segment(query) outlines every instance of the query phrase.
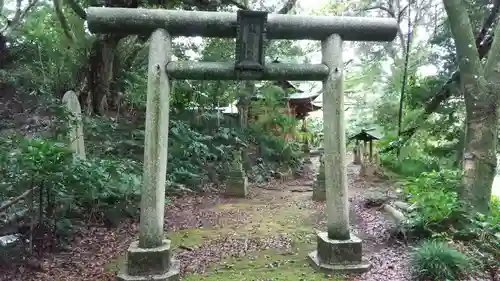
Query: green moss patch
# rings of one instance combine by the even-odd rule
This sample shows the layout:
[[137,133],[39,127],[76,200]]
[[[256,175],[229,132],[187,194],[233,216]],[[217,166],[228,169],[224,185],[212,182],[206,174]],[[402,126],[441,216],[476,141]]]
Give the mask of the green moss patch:
[[[314,222],[310,219],[315,210],[299,207],[294,203],[283,202],[267,204],[261,201],[242,201],[237,203],[216,205],[212,210],[222,211],[233,209],[245,210],[247,217],[236,219],[229,217],[224,218],[220,225],[209,228],[186,229],[168,233],[166,237],[171,240],[173,249],[181,247],[195,249],[210,241],[221,240],[225,237],[237,237],[244,239],[274,237],[285,234],[292,240],[292,247],[287,249],[275,249],[252,253],[243,258],[225,260],[209,267],[209,273],[201,275],[193,274],[186,276],[184,280],[264,280],[268,279],[277,280],[324,280],[325,275],[316,273],[306,260],[307,254],[316,248],[316,240]],[[110,271],[116,271],[125,258],[125,252],[124,255],[109,263],[106,269]]]
[[340,281],[345,280],[340,277],[328,275],[315,271],[309,264],[306,258],[308,252],[304,247],[303,250],[296,252],[280,252],[276,250],[269,250],[255,253],[244,258],[228,259],[212,267],[205,274],[188,274],[182,280],[189,281],[195,281],[199,280],[210,281],[233,281],[246,280],[250,281],[255,280],[290,281],[297,280],[309,281],[324,280],[333,280]]
[[243,221],[231,221],[231,218],[227,218],[222,225],[210,228],[187,229],[169,233],[166,235],[172,242],[174,248],[181,246],[195,248],[207,241],[229,236],[237,236],[243,239],[250,238],[275,236],[281,234],[287,234],[302,242],[309,241],[314,234],[313,224],[309,219],[311,211],[294,206],[270,206],[266,205],[239,203],[241,204],[224,204],[216,206],[215,209],[224,210],[232,208],[248,208],[248,217]]

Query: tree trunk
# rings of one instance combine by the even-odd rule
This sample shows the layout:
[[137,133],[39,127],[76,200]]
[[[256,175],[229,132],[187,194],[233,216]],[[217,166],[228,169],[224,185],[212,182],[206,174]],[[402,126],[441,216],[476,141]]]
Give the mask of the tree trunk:
[[479,80],[473,77],[466,77],[462,74],[461,79],[464,80],[463,84],[465,97],[466,113],[466,127],[463,160],[463,187],[459,192],[462,199],[470,204],[473,209],[482,213],[488,213],[488,206],[491,196],[492,186],[495,175],[496,165],[497,115],[496,102],[489,101],[490,91],[482,78],[479,83],[470,80]]
[[87,64],[86,82],[87,84],[86,91],[82,92],[80,96],[80,103],[86,107],[91,112],[95,114],[102,115],[110,108],[115,108],[113,95],[116,94],[112,90],[113,73],[116,71],[114,61],[120,37],[104,35],[98,37],[93,44]]
[[[500,79],[500,70],[499,66],[500,58],[500,40],[497,35],[492,44],[489,58],[484,68],[480,61],[480,57],[475,47],[475,41],[471,24],[466,9],[466,4],[461,0],[444,0],[444,5],[447,13],[455,43],[459,64],[461,88],[465,98],[466,116],[466,124],[463,167],[464,172],[462,180],[463,186],[459,193],[461,199],[468,203],[472,213],[477,212],[488,214],[493,180],[495,175],[496,167],[497,114],[497,107],[498,99],[496,93],[500,88],[497,83]],[[497,25],[496,34],[500,34],[500,25]]]

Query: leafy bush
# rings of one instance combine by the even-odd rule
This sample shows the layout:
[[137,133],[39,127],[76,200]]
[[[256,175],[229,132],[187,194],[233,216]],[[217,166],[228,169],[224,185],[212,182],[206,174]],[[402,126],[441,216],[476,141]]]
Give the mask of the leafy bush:
[[460,182],[460,173],[457,171],[444,169],[438,172],[435,171],[422,174],[415,178],[407,178],[406,182],[403,186],[403,193],[408,202],[414,206],[413,211],[409,213],[406,227],[416,234],[420,234],[429,235],[436,232],[441,232],[447,230],[452,225],[462,218],[461,208],[456,190],[458,189]]
[[4,153],[0,159],[0,173],[1,179],[0,198],[11,198],[31,189],[40,189],[40,195],[30,199],[21,200],[12,208],[39,210],[38,216],[46,219],[39,221],[39,225],[56,223],[57,231],[64,231],[57,236],[63,236],[67,234],[68,220],[75,219],[104,219],[112,223],[116,222],[125,215],[136,215],[136,204],[140,190],[141,178],[133,171],[137,171],[138,163],[131,161],[95,160],[73,159],[73,153],[62,144],[48,139],[26,139],[22,137],[15,137],[1,140],[0,145],[4,151],[12,151],[8,154]]
[[456,239],[466,240],[470,252],[483,267],[486,271],[490,272],[492,276],[495,276],[500,268],[500,200],[494,194],[490,203],[490,214],[486,215],[481,214],[469,215],[468,217],[468,222],[465,227],[453,231],[454,238]]
[[309,140],[309,144],[313,147],[315,148],[319,148],[323,146],[323,119],[319,118],[315,118],[309,117],[305,120],[307,120],[307,128]]
[[408,201],[414,207],[408,215],[404,225],[410,234],[420,237],[438,237],[466,241],[467,250],[483,267],[486,271],[496,272],[500,266],[500,204],[499,199],[493,196],[490,205],[491,213],[487,215],[464,213],[456,191],[460,188],[460,171],[443,169],[438,172],[423,173],[417,178],[408,178],[403,187],[403,193]]
[[425,172],[429,172],[433,170],[439,170],[439,164],[432,157],[428,157],[421,155],[415,155],[409,156],[399,159],[394,153],[390,153],[380,155],[382,165],[391,171],[402,176],[409,177],[418,177],[421,173]]
[[[187,185],[191,190],[200,188],[209,173],[216,172],[223,169],[223,162],[232,156],[231,152],[235,147],[247,145],[241,139],[240,135],[233,129],[222,127],[218,127],[206,133],[202,133],[195,128],[197,124],[191,124],[186,121],[172,119],[170,124],[168,158],[167,185],[172,186]],[[106,117],[88,119],[85,125],[86,135],[86,146],[90,155],[97,157],[113,158],[118,160],[131,159],[138,162],[142,162],[144,153],[144,120],[137,120],[133,122],[126,120],[117,121]]]
[[232,158],[232,150],[247,145],[238,136],[236,131],[228,128],[220,127],[210,135],[201,133],[192,129],[190,125],[181,121],[172,121],[169,138],[169,153],[168,158],[169,164],[167,176],[168,181],[174,183],[187,184],[194,187],[194,185],[200,186],[201,181],[211,172],[218,173],[225,169],[224,165],[227,160]]
[[283,165],[287,165],[293,167],[297,167],[300,162],[302,155],[301,144],[295,141],[291,140],[286,140],[278,136],[263,135],[256,137],[256,141],[260,146],[261,157],[265,160],[271,161]]
[[491,225],[494,225],[498,227],[497,232],[500,232],[500,197],[492,194],[490,204],[490,214],[488,217],[488,219]]
[[438,280],[442,281],[449,280],[458,280],[467,274],[472,271],[471,264],[471,260],[469,257],[448,245],[447,243],[432,240],[423,242],[419,247],[414,249],[411,255],[411,266],[413,275],[416,280]]

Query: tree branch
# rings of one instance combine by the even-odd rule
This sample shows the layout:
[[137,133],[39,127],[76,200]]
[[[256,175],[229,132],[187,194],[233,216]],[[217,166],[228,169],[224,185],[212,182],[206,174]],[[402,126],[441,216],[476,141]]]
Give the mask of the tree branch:
[[487,34],[488,30],[490,30],[500,10],[500,0],[493,0],[493,7],[491,11],[489,16],[484,21],[481,29],[477,36],[476,41],[476,46],[480,46],[483,42]]
[[460,70],[470,75],[475,74],[479,74],[482,72],[482,68],[477,48],[473,48],[472,43],[475,42],[471,23],[466,9],[462,4],[462,0],[445,0],[443,1],[448,17],[448,21],[450,21],[451,30],[455,41],[455,46]]
[[13,199],[6,202],[4,202],[4,204],[0,206],[0,213],[6,210],[13,205],[21,200],[25,198],[32,193],[39,189],[39,186],[35,186],[27,190],[17,197],[13,198]]
[[0,30],[0,34],[1,34],[6,37],[15,29],[20,22],[26,15],[29,11],[31,9],[37,4],[38,4],[38,0],[33,0],[29,2],[27,7],[23,10],[24,9],[21,9],[22,0],[17,0],[16,3],[16,11],[14,17],[9,21],[7,21],[7,25],[2,29]]
[[[488,57],[488,59],[484,68],[484,75],[487,81],[495,81],[492,76],[496,76],[500,75],[500,36],[495,36],[497,37],[494,37],[491,43],[491,47],[490,54]],[[495,33],[500,34],[500,26],[498,23],[495,30]]]
[[[414,125],[402,132],[403,140],[399,143],[388,146],[380,152],[389,152],[403,145],[413,136],[430,114],[434,113],[440,106],[442,102],[443,102],[450,98],[452,94],[450,88],[452,84],[460,80],[460,73],[457,69],[452,75],[426,105],[421,117],[417,119],[419,123]],[[477,51],[480,59],[486,57],[490,50],[493,40],[493,35],[487,37],[487,32],[495,21],[500,11],[500,0],[493,0],[494,5],[489,15],[485,20],[482,27],[475,40]]]
[[245,5],[235,0],[224,0],[224,3],[228,5],[232,5],[240,9],[245,10],[249,10],[249,8]]
[[75,42],[74,41],[74,38],[71,29],[63,11],[63,5],[62,0],[53,0],[54,8],[57,17],[60,23],[63,30],[64,35],[68,38],[71,43]]
[[374,6],[368,7],[364,9],[366,11],[378,9],[386,12],[392,17],[396,19],[398,18],[395,14],[393,10],[389,8],[385,7],[381,5],[378,5]]
[[398,23],[400,23],[404,14],[406,10],[407,8],[408,10],[409,5],[407,5],[403,7],[398,14],[396,18]]
[[286,14],[290,12],[296,4],[297,0],[288,0],[281,9],[279,9],[277,13],[280,14]]
[[[365,7],[365,11],[367,11],[377,9],[381,10],[387,13],[388,15],[397,20],[398,24],[401,23],[402,17],[406,8],[410,7],[408,5],[401,9],[397,16],[391,1],[388,2],[388,7],[381,5],[377,5],[366,8]],[[403,32],[402,32],[401,28],[398,28],[398,38],[400,42],[400,45],[403,57],[405,56],[406,48],[406,44]],[[395,53],[393,56],[394,60],[395,59],[397,54]]]
[[81,19],[86,20],[87,16],[86,12],[80,4],[75,0],[66,0],[68,5],[71,7],[71,8]]

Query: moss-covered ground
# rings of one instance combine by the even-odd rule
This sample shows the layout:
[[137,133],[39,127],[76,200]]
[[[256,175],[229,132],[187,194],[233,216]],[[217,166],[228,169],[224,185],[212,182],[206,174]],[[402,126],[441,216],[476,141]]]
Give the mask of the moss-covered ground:
[[[171,240],[176,252],[180,253],[188,249],[193,252],[200,251],[203,255],[203,248],[207,245],[220,243],[222,248],[227,236],[243,242],[239,243],[232,242],[235,248],[246,243],[242,241],[278,240],[284,240],[286,243],[275,243],[271,242],[266,246],[257,246],[250,249],[222,256],[214,262],[208,264],[201,270],[186,271],[183,276],[183,280],[191,281],[200,280],[212,281],[239,280],[251,281],[264,280],[285,280],[289,281],[298,280],[344,280],[339,277],[327,275],[315,271],[310,265],[307,259],[307,255],[316,248],[316,235],[318,220],[318,208],[312,204],[302,204],[302,202],[311,202],[309,194],[300,194],[287,193],[286,198],[278,196],[271,200],[252,199],[212,206],[211,211],[216,210],[222,212],[233,209],[242,210],[246,214],[243,219],[234,220],[226,219],[219,224],[211,227],[186,229],[168,233],[167,237]],[[108,270],[116,270],[119,263],[125,257],[121,257],[108,265]],[[192,254],[192,258],[196,259],[196,254]]]

